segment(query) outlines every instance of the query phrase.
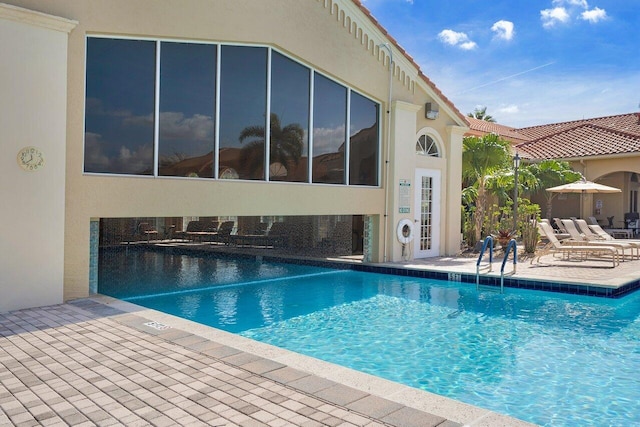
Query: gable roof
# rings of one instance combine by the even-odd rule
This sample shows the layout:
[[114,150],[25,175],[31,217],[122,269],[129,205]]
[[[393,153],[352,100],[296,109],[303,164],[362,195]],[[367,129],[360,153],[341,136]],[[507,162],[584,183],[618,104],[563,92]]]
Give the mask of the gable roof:
[[640,136],[640,113],[629,113],[626,114],[594,118],[536,126],[529,127],[518,129],[518,132],[526,136],[531,140],[573,128],[582,124],[591,124]]
[[485,134],[491,133],[499,135],[504,139],[516,144],[528,141],[530,140],[530,138],[519,133],[518,129],[504,125],[499,124],[494,122],[490,122],[472,117],[466,117],[467,121],[469,122],[470,130],[468,133],[474,135],[481,136]]
[[518,129],[469,117],[470,134],[482,135],[488,133],[495,133],[515,144],[515,148],[523,158],[536,159],[558,159],[565,160],[589,157],[640,154],[640,113],[630,113],[619,115],[601,117],[522,128]]
[[442,92],[422,71],[419,65],[415,61],[412,56],[411,57],[388,32],[371,13],[362,3],[361,0],[351,0],[352,2],[369,20],[402,55],[406,59],[414,66],[417,71],[419,77],[451,110],[464,124],[468,125],[468,118],[457,109],[451,100],[448,99]]
[[519,133],[528,137],[529,141],[517,145],[516,149],[526,157],[534,159],[572,159],[588,157],[632,154],[640,154],[640,113],[630,113],[620,115],[601,117],[568,122],[564,122],[518,129]]
[[526,154],[530,159],[568,159],[621,154],[640,153],[640,134],[632,134],[601,126],[590,123],[583,123],[567,129],[550,134],[529,142],[522,143],[516,146],[518,151]]

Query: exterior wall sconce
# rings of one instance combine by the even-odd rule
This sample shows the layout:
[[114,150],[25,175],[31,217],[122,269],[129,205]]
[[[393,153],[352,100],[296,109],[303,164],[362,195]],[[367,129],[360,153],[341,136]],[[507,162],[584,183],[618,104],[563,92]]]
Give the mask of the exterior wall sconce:
[[429,119],[434,120],[438,118],[439,112],[437,104],[429,102],[425,104],[425,118]]

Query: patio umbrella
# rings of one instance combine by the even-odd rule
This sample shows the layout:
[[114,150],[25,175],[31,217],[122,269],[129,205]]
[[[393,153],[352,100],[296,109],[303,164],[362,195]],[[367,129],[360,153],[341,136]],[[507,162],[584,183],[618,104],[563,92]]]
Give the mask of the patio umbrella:
[[621,189],[600,184],[589,181],[584,180],[580,180],[575,182],[554,187],[546,189],[546,191],[552,192],[563,193],[579,193],[583,194],[592,193],[614,193],[621,192]]
[[580,217],[582,214],[582,210],[583,198],[585,194],[594,193],[617,193],[622,191],[621,189],[600,184],[582,179],[578,181],[571,183],[549,188],[545,190],[549,192],[564,193],[581,193],[580,202]]

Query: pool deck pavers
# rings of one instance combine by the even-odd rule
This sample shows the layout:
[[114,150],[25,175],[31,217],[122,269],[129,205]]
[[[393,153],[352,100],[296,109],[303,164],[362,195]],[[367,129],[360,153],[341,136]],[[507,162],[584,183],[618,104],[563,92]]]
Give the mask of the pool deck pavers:
[[334,365],[111,298],[96,296],[59,305],[22,310],[0,314],[0,425],[35,426],[273,426],[364,426],[368,427],[387,426],[524,426],[531,425],[515,419]]
[[[0,425],[41,426],[199,426],[396,426],[401,427],[424,426],[527,426],[531,424],[476,407],[311,358],[111,298],[97,295],[59,305],[21,310],[0,314]],[[549,267],[519,264],[517,276],[617,286],[626,281],[640,277],[640,261],[625,262],[613,270],[583,263],[577,264],[551,260]],[[475,259],[439,258],[395,264],[407,268],[441,269],[445,271],[475,272]]]

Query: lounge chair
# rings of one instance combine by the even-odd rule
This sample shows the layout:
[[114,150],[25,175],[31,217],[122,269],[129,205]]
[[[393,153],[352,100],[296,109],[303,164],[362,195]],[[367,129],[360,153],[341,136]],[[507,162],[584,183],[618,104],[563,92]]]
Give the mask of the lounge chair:
[[536,251],[535,256],[531,258],[531,265],[537,259],[539,261],[542,256],[549,254],[562,254],[566,257],[573,255],[579,255],[582,260],[586,259],[587,255],[592,254],[600,256],[603,255],[611,255],[612,267],[616,267],[619,263],[618,249],[614,246],[598,245],[588,245],[583,242],[569,242],[567,238],[562,244],[556,237],[551,225],[544,223],[538,223],[538,227],[542,236],[547,239],[548,243],[542,248]]
[[558,228],[558,230],[562,233],[568,234],[568,233],[564,225],[560,219],[561,218],[553,218],[553,220],[555,224]]
[[639,250],[635,246],[629,243],[597,240],[590,240],[589,237],[581,233],[577,228],[574,220],[568,219],[561,219],[562,222],[565,228],[570,235],[572,240],[579,243],[581,241],[589,245],[603,245],[612,246],[618,249],[620,254],[622,255],[622,260],[626,259],[627,252],[625,251],[629,250],[631,259],[638,256],[634,254],[634,249]]
[[141,236],[146,237],[147,242],[149,242],[151,238],[158,239],[158,231],[151,227],[149,223],[145,222],[143,222],[138,225],[138,232]]
[[625,243],[629,245],[636,250],[636,258],[640,260],[640,240],[634,239],[626,239],[620,240],[612,238],[607,239],[600,235],[594,232],[590,227],[585,220],[579,219],[574,221],[577,227],[582,234],[590,241],[610,242],[615,244],[620,243]]
[[635,239],[617,238],[606,230],[601,228],[599,225],[589,225],[590,230],[598,235],[603,241],[625,242],[636,243],[634,242],[640,243],[640,239]]

